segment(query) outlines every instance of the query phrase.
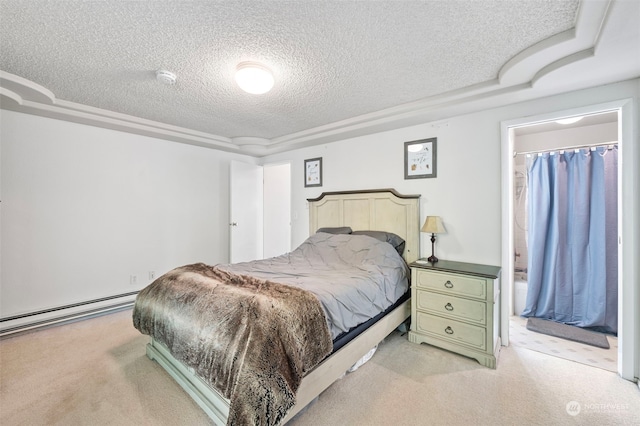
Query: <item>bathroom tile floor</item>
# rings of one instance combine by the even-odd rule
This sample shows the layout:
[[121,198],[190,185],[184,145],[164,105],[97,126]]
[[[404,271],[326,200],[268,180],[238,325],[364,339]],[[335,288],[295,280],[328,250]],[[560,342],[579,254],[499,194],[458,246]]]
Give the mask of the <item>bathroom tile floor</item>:
[[510,344],[517,346],[526,348],[553,356],[570,360],[595,367],[615,372],[617,371],[617,358],[618,344],[617,337],[609,335],[606,336],[610,345],[610,349],[604,349],[530,331],[526,327],[527,319],[516,316],[510,316]]

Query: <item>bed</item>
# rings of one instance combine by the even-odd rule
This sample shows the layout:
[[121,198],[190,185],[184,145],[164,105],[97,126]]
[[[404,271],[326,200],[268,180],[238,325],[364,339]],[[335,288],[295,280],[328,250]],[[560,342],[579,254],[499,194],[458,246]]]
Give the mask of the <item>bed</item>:
[[[322,228],[326,230],[349,226],[354,231],[383,231],[400,237],[404,243],[403,257],[407,264],[419,258],[419,195],[402,195],[391,189],[378,190],[352,191],[323,193],[317,198],[308,200],[310,238],[292,253],[302,250],[313,251],[327,244],[362,242],[369,237],[354,238],[344,235],[316,231]],[[264,344],[273,345],[269,350],[281,350],[298,353],[307,358],[314,357],[312,368],[305,372],[303,367],[296,367],[300,377],[293,395],[294,405],[278,414],[278,423],[286,423],[365,355],[410,316],[410,302],[408,295],[404,294],[371,319],[365,321],[357,328],[346,322],[341,326],[350,329],[349,333],[328,327],[330,348],[321,332],[314,332],[301,321],[299,327],[300,333],[326,352],[308,355],[303,345],[295,346],[294,350],[282,348],[282,344],[266,339]],[[181,353],[177,355],[173,343],[165,344],[152,337],[147,347],[147,357],[156,361],[175,379],[216,424],[226,424],[230,417],[231,398],[228,390],[216,383],[217,388],[209,384],[215,381],[199,366],[177,360],[186,358]],[[259,287],[271,277],[277,287],[282,280],[284,292],[289,292],[295,283],[286,282],[285,274],[262,271],[262,266],[257,267],[251,266],[255,271],[256,283],[247,283]],[[242,265],[223,265],[215,270],[205,265],[197,265],[196,269],[207,275],[217,276],[228,274],[233,277],[243,276],[246,272]],[[324,305],[321,313],[317,315],[312,308],[303,307],[305,321],[319,321],[318,316],[329,322],[330,313]],[[368,241],[374,252],[380,251],[385,256],[392,258],[385,250],[389,250],[390,244]],[[298,315],[295,311],[289,312],[284,308],[276,314],[287,319],[283,322],[291,322],[291,318]],[[349,251],[360,255],[362,250],[359,245]],[[275,383],[277,388],[290,378],[286,377]],[[246,419],[233,418],[235,423],[245,423]],[[270,372],[263,375],[271,379],[274,374]],[[337,256],[342,257],[341,248],[336,250]],[[259,395],[260,400],[274,395]],[[256,389],[250,388],[242,391],[251,393]],[[273,308],[275,302],[269,301],[269,309]],[[296,301],[302,300],[293,290]],[[229,337],[233,341],[243,340],[236,337]],[[190,297],[180,290],[180,296]],[[199,340],[197,335],[188,340]],[[267,333],[261,330],[253,335]],[[234,351],[233,362],[238,357]],[[313,331],[323,328],[314,326]],[[291,339],[296,340],[296,331]]]

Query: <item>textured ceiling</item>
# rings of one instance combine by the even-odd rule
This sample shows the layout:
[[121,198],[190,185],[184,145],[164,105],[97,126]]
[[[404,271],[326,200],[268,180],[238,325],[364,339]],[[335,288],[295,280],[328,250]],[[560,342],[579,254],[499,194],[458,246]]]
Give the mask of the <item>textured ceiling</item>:
[[[162,1],[84,1],[0,0],[0,69],[50,90],[56,100],[71,102],[225,138],[254,137],[271,140],[396,107],[444,96],[498,81],[503,66],[527,49],[574,28],[581,6],[579,0],[311,1]],[[243,93],[233,82],[233,72],[239,61],[260,61],[272,69],[276,80],[274,89],[263,96]],[[166,69],[178,75],[174,86],[160,85],[154,78],[157,69]]]

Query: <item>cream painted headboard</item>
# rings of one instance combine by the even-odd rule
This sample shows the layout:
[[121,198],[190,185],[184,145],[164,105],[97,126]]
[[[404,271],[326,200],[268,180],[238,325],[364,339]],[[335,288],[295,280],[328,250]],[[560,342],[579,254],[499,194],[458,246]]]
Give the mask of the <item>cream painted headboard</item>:
[[326,192],[314,199],[308,199],[310,216],[310,235],[316,232],[320,227],[333,227],[348,226],[355,230],[372,230],[392,232],[405,239],[405,251],[403,256],[408,264],[419,258],[420,241],[419,220],[419,201],[420,195],[402,195],[391,189],[378,189],[376,190],[344,191],[340,192]]

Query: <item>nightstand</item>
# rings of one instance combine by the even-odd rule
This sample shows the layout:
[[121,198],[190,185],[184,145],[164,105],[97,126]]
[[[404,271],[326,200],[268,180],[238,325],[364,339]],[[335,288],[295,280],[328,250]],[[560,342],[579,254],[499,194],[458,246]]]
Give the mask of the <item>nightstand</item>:
[[412,317],[409,340],[414,343],[426,343],[476,359],[480,364],[495,369],[500,347],[499,329],[500,325],[500,267],[442,260],[434,264],[422,259],[409,265],[411,269],[411,291],[412,295],[411,310]]

